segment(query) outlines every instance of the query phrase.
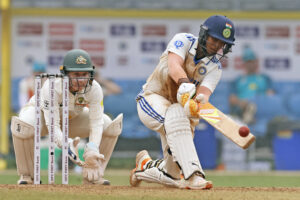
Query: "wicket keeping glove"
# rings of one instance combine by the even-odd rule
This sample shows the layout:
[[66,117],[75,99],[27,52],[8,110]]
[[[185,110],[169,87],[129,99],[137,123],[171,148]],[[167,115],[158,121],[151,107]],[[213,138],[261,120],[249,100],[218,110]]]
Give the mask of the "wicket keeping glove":
[[76,137],[73,139],[69,138],[68,145],[68,156],[71,161],[76,164],[80,166],[83,166],[84,164],[84,162],[80,160],[78,153],[78,145],[80,141],[80,137]]
[[102,173],[101,175],[101,163],[104,159],[104,157],[103,155],[99,153],[99,148],[92,142],[90,142],[86,144],[85,151],[83,156],[85,160],[85,163],[83,167],[83,178],[89,182],[96,182],[100,180],[103,175]]

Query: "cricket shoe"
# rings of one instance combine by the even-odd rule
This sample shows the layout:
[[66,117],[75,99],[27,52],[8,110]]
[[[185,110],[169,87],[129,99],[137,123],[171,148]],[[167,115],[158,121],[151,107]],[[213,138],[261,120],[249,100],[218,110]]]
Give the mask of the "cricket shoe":
[[31,184],[33,184],[33,178],[32,180],[31,176],[27,175],[21,175],[19,180],[17,182],[18,185]]
[[180,186],[182,187],[182,186],[187,189],[193,189],[197,190],[206,189],[211,189],[213,186],[212,182],[204,179],[202,174],[197,172],[191,176],[188,180],[183,180],[184,183]]
[[143,181],[151,183],[157,183],[165,185],[171,187],[179,187],[180,181],[181,180],[176,180],[174,179],[169,175],[163,171],[164,161],[163,159],[152,160],[147,151],[143,150],[138,153],[136,157],[136,168],[131,171],[130,178],[130,185],[136,187],[140,185],[141,181]]
[[110,185],[110,181],[106,179],[102,178],[101,178],[97,181],[93,182],[93,184],[104,185]]
[[135,187],[139,186],[142,180],[138,179],[136,175],[136,173],[145,171],[144,170],[144,168],[145,164],[152,160],[147,151],[145,150],[141,150],[136,156],[136,168],[133,169],[130,174],[130,182],[131,186]]
[[88,181],[87,179],[83,179],[83,184],[90,185],[95,185],[93,184],[102,185],[110,185],[110,181],[103,178],[98,179],[100,180],[94,181]]

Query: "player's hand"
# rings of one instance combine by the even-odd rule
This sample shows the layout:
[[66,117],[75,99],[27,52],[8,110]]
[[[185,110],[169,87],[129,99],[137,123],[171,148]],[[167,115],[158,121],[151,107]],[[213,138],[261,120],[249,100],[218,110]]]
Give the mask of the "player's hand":
[[186,103],[188,100],[193,98],[196,93],[196,88],[194,84],[190,83],[182,83],[179,87],[177,93],[177,99],[178,103],[179,103],[184,107]]
[[191,117],[194,118],[200,118],[199,114],[198,114],[200,110],[200,106],[199,103],[192,99],[191,99],[187,101],[184,106],[184,111],[189,118]]
[[205,100],[205,95],[201,93],[200,93],[195,97],[197,98],[195,98],[197,102],[203,104],[207,103],[206,98]]
[[74,139],[70,139],[69,137],[68,148],[68,156],[71,161],[76,164],[80,166],[83,166],[84,164],[84,162],[80,160],[78,153],[78,145],[80,141],[80,137],[75,137]]
[[102,174],[101,173],[101,163],[104,159],[104,157],[101,153],[100,155],[98,148],[94,143],[90,142],[86,145],[84,154],[83,156],[85,160],[85,164],[83,167],[83,178],[89,182],[96,182],[104,175]]

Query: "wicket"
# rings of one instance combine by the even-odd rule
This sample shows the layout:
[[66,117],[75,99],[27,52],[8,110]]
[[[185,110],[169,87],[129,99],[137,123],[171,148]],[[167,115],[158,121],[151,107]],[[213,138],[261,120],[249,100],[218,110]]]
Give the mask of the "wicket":
[[40,167],[41,161],[40,156],[41,124],[41,98],[42,78],[47,77],[49,80],[49,129],[48,127],[49,135],[49,146],[48,169],[48,184],[54,184],[55,178],[55,144],[54,140],[55,128],[55,112],[54,108],[55,98],[55,78],[62,78],[62,97],[63,95],[62,104],[62,130],[63,134],[62,149],[62,184],[68,184],[68,154],[69,120],[69,112],[68,108],[69,104],[69,77],[61,74],[42,74],[35,77],[35,128],[34,145],[34,184],[40,184]]

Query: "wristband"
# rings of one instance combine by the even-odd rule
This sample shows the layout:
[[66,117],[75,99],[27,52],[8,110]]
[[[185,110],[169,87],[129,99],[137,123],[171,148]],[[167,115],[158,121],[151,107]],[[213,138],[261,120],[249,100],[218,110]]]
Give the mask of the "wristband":
[[181,85],[183,83],[190,83],[190,82],[188,78],[179,78],[178,81],[178,83],[176,84]]

